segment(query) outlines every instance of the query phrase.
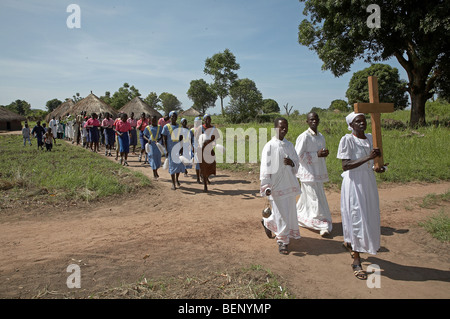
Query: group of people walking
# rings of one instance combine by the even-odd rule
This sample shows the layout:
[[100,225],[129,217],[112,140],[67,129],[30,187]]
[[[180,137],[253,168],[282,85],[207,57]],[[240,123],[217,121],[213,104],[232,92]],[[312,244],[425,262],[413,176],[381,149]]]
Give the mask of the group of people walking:
[[[128,157],[131,147],[133,156],[139,151],[138,158],[139,162],[148,163],[152,169],[154,180],[159,178],[158,169],[164,166],[168,169],[172,182],[172,189],[176,190],[180,185],[179,176],[182,172],[187,176],[188,169],[195,167],[197,182],[204,185],[204,191],[208,192],[209,176],[216,174],[216,164],[214,151],[215,141],[220,137],[219,132],[211,123],[211,117],[208,113],[201,118],[197,117],[194,121],[194,127],[188,128],[186,119],[182,118],[178,125],[178,114],[174,111],[163,117],[152,116],[142,113],[139,119],[135,119],[133,111],[129,116],[125,113],[120,113],[114,120],[109,113],[101,114],[93,113],[88,116],[84,110],[78,115],[72,118],[69,114],[65,121],[65,129],[69,134],[57,135],[57,127],[62,123],[61,119],[57,120],[53,116],[48,128],[42,127],[39,121],[32,133],[38,140],[38,148],[47,131],[51,133],[55,130],[50,143],[56,142],[56,138],[64,138],[72,142],[72,144],[80,145],[94,152],[99,152],[102,144],[105,149],[105,156],[112,156],[115,149],[115,158],[121,165],[128,166]],[[141,150],[136,150],[139,141]],[[166,158],[163,166],[162,157]]]
[[[271,207],[271,214],[261,220],[266,234],[269,238],[276,238],[280,254],[289,254],[288,246],[291,239],[300,239],[299,226],[316,230],[324,237],[332,231],[332,219],[324,189],[324,183],[329,181],[325,158],[329,155],[324,136],[318,131],[320,120],[317,113],[311,112],[307,116],[308,129],[297,137],[295,145],[285,139],[288,129],[288,121],[281,117],[276,119],[274,124],[277,134],[264,146],[261,156],[260,177],[261,183],[260,194],[267,198]],[[215,143],[220,137],[219,132],[211,123],[211,116],[207,114],[202,118],[196,117],[192,128],[187,128],[187,120],[182,118],[179,125],[177,112],[173,111],[161,118],[143,113],[137,121],[132,114],[121,113],[115,120],[107,112],[101,120],[95,112],[88,117],[84,111],[72,122],[73,135],[68,136],[72,143],[81,144],[95,152],[99,152],[99,143],[105,145],[105,156],[112,156],[113,149],[120,164],[128,167],[128,156],[131,145],[135,154],[138,138],[140,142],[139,162],[149,163],[155,180],[159,178],[158,170],[162,167],[166,168],[171,176],[172,191],[180,187],[179,176],[195,166],[197,182],[204,185],[204,191],[208,192],[209,176],[217,174],[214,150]],[[367,125],[365,115],[352,112],[345,118],[350,132],[341,138],[336,157],[342,161],[341,211],[344,240],[343,246],[348,249],[353,259],[352,268],[356,277],[362,279],[368,278],[361,265],[360,253],[376,254],[380,246],[380,218],[378,193],[373,166],[373,159],[381,154],[379,149],[373,148],[372,135],[365,133]],[[53,132],[53,125],[48,128],[42,127],[38,121],[31,133],[38,139],[38,148],[51,143],[58,135]],[[384,168],[374,170],[378,173],[384,172]],[[27,134],[24,133],[24,146]],[[162,157],[166,158],[163,166]]]
[[[318,130],[320,119],[315,112],[307,114],[308,129],[297,137],[295,146],[285,138],[288,131],[288,121],[283,118],[277,118],[274,122],[277,133],[263,148],[260,167],[261,195],[267,197],[271,205],[271,215],[262,219],[262,223],[267,236],[276,239],[280,254],[289,254],[288,246],[291,239],[300,239],[299,226],[317,230],[324,237],[332,231],[331,214],[322,183],[329,181],[325,160],[329,153],[323,136]],[[348,249],[353,260],[351,265],[355,276],[359,279],[367,279],[367,274],[362,270],[360,253],[376,254],[380,246],[380,217],[378,192],[373,167],[373,159],[381,155],[380,150],[373,148],[372,135],[365,133],[367,125],[365,115],[353,112],[346,117],[348,128],[351,133],[341,137],[336,157],[342,161],[341,211],[344,240],[343,246]],[[384,172],[384,167],[375,171],[379,173]]]

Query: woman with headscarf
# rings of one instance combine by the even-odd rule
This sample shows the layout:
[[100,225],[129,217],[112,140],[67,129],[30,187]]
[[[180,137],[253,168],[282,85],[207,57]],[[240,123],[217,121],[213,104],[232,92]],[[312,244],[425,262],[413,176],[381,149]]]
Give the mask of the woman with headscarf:
[[151,121],[151,125],[147,125],[144,130],[143,137],[145,141],[146,139],[145,147],[147,155],[148,161],[153,172],[154,178],[156,181],[159,177],[158,170],[161,166],[161,162],[162,152],[159,147],[160,147],[159,142],[161,138],[161,127],[157,123],[158,119],[157,116],[152,116]]
[[203,118],[204,122],[203,128],[203,134],[199,138],[199,146],[201,151],[200,168],[200,172],[203,179],[204,188],[204,192],[208,192],[207,184],[210,184],[209,177],[211,175],[216,175],[216,159],[214,150],[215,142],[220,136],[218,131],[215,127],[211,125],[211,117],[209,114],[205,114]]
[[179,143],[183,138],[181,132],[180,126],[176,123],[178,114],[174,111],[170,111],[169,115],[171,122],[166,124],[163,128],[161,134],[163,138],[163,144],[167,151],[169,165],[168,169],[171,176],[172,181],[173,185],[171,189],[176,191],[176,186],[180,186],[179,178],[179,174],[185,172],[185,168],[184,164],[180,160],[181,143]]
[[[344,247],[349,250],[353,259],[352,268],[356,277],[363,280],[367,279],[367,275],[362,268],[360,258],[360,253],[367,253],[375,255],[380,247],[380,215],[378,191],[373,168],[373,159],[381,154],[380,149],[373,149],[372,135],[364,133],[367,126],[365,114],[353,112],[346,117],[348,128],[353,133],[347,134],[341,138],[338,149],[337,158],[342,159],[342,167],[344,171],[342,175],[343,179],[341,190],[341,211],[344,241]],[[376,171],[381,173],[385,168]]]

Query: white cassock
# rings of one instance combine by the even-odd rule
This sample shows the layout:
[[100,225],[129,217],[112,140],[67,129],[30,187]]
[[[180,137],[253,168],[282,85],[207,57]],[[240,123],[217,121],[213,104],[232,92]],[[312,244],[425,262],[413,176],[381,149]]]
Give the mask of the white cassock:
[[49,122],[49,126],[52,131],[52,133],[55,139],[57,136],[57,132],[58,124],[59,122],[55,119],[51,119]]
[[[295,151],[293,144],[285,139],[281,142],[277,137],[273,137],[264,147],[262,151],[260,173],[261,187],[260,191],[262,196],[266,196],[265,193],[266,189],[270,189],[272,194],[268,197],[272,208],[272,213],[270,217],[264,219],[264,225],[276,235],[277,242],[288,244],[291,238],[296,239],[300,238],[299,226],[298,225],[296,209],[296,198],[301,192],[299,183],[295,175],[298,169],[298,157]],[[287,155],[295,163],[294,167],[284,164],[284,159]]]
[[295,149],[299,157],[299,168],[297,175],[301,183],[301,195],[297,203],[297,214],[299,225],[303,227],[331,232],[332,228],[332,223],[330,210],[324,190],[323,183],[328,181],[328,176],[326,164],[324,157],[318,157],[317,152],[325,147],[325,139],[320,132],[316,133],[309,128],[306,131],[299,135],[296,141]]
[[[341,209],[343,232],[345,242],[351,243],[353,251],[363,252],[375,255],[380,247],[380,218],[379,199],[377,186],[373,168],[373,159],[356,168],[346,171],[342,174],[343,180],[341,188]],[[372,138],[372,134],[365,134],[366,139],[360,139],[352,134],[346,134],[340,141],[337,158],[353,160],[369,155],[373,147]]]

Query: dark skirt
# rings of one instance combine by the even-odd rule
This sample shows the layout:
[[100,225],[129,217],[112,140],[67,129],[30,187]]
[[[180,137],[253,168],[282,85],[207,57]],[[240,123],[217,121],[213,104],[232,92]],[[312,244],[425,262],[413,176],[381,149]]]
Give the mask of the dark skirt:
[[99,142],[99,132],[98,127],[94,127],[96,126],[89,128],[89,138],[90,142],[97,143]]
[[115,141],[115,133],[113,129],[111,128],[107,128],[104,130],[105,138],[105,144],[108,145],[113,146]]
[[119,148],[120,153],[129,153],[129,136],[128,132],[125,132],[121,134],[123,135],[118,135],[119,144],[120,150]]
[[128,143],[132,146],[136,146],[137,144],[137,134],[136,129],[132,129],[130,132],[130,143]]

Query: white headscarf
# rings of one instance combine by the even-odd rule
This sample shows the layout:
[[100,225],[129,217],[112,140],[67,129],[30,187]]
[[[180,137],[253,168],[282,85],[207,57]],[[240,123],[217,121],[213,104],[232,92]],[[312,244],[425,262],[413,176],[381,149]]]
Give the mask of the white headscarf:
[[357,116],[361,115],[366,116],[362,113],[357,113],[354,112],[350,113],[350,114],[346,116],[346,122],[348,125],[348,129],[349,131],[353,131],[352,127],[350,125]]

